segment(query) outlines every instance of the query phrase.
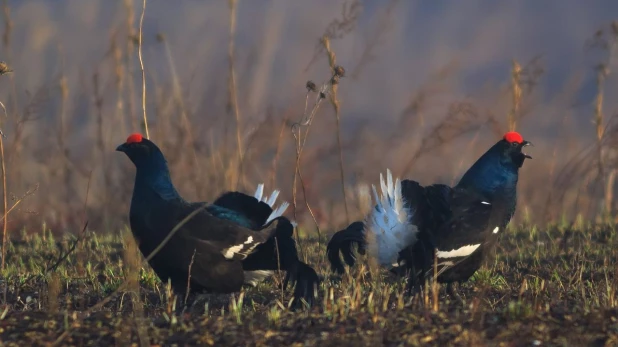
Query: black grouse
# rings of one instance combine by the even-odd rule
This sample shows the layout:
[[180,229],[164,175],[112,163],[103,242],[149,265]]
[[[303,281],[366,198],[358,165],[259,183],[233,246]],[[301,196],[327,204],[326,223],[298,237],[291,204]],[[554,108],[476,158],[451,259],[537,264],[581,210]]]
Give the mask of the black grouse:
[[[352,245],[357,244],[359,253],[364,254],[372,244],[371,254],[377,257],[380,265],[395,271],[402,269],[410,272],[409,288],[418,285],[433,266],[434,253],[438,262],[438,282],[447,283],[447,290],[453,295],[452,284],[466,281],[479,269],[485,256],[495,243],[500,232],[505,229],[516,209],[518,172],[525,159],[532,158],[521,150],[531,144],[516,132],[508,132],[472,165],[454,188],[439,183],[424,187],[412,180],[393,181],[391,173],[387,172],[387,182],[381,177],[381,197],[373,190],[377,205],[363,222],[355,222],[346,228],[334,234],[327,247],[327,255],[333,271],[341,273],[345,270],[339,253],[350,267],[356,263]],[[367,243],[367,234],[376,239],[374,243]]]
[[[228,192],[219,197],[213,204],[187,202],[178,193],[172,183],[167,163],[160,149],[152,142],[138,134],[133,134],[115,150],[125,153],[136,166],[136,176],[130,210],[130,226],[142,254],[149,260],[149,264],[162,281],[170,280],[175,293],[186,293],[190,270],[190,293],[208,292],[227,293],[239,291],[244,284],[255,285],[278,269],[287,271],[285,284],[292,283],[295,287],[294,294],[295,306],[300,305],[300,298],[312,304],[319,279],[314,269],[299,260],[295,243],[292,237],[294,225],[285,217],[281,216],[287,206],[286,202],[273,211],[272,207],[278,195],[277,190],[269,197],[263,198],[263,185],[259,186],[254,197],[238,192]],[[167,240],[154,256],[149,255]]]

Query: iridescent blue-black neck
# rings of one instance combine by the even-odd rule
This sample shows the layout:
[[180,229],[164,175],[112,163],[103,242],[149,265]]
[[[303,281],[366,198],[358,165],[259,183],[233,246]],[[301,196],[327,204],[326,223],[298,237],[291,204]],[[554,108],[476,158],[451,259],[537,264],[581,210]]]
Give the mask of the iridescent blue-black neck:
[[148,155],[148,156],[134,160],[136,167],[135,185],[134,189],[133,200],[140,199],[150,199],[154,193],[163,200],[182,200],[181,196],[177,192],[172,182],[167,162],[158,148]]
[[518,180],[518,172],[519,168],[512,160],[510,156],[504,149],[506,143],[498,142],[477,160],[463,176],[457,185],[457,188],[469,189],[481,194],[487,198],[492,200],[496,198],[512,199],[516,199],[516,188]]

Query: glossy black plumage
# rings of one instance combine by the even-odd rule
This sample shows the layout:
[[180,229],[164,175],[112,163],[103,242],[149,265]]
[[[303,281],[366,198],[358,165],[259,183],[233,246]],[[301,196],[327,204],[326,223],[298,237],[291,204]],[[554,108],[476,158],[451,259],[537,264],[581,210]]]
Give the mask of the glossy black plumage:
[[[414,286],[433,268],[434,252],[437,256],[439,272],[438,281],[444,283],[460,282],[468,280],[481,265],[488,251],[491,250],[499,234],[507,225],[515,211],[516,203],[516,186],[518,178],[518,171],[527,156],[521,149],[530,143],[524,141],[508,142],[514,134],[520,138],[519,134],[508,132],[504,139],[499,141],[474,163],[454,188],[439,183],[424,187],[417,182],[405,179],[401,183],[401,196],[408,215],[406,223],[416,227],[416,240],[400,251],[398,257],[398,263],[406,266],[397,266],[396,270],[407,270],[411,275],[410,285]],[[341,252],[346,263],[351,266],[355,263],[352,245],[357,243],[362,251],[368,247],[365,238],[368,226],[366,221],[354,224],[334,235],[327,247],[327,253],[333,271],[341,273],[344,268],[339,256]]]
[[295,284],[295,302],[302,298],[311,303],[313,299],[314,289],[320,280],[313,269],[299,260],[292,236],[292,224],[287,218],[279,216],[273,219],[271,215],[273,211],[269,205],[253,197],[237,192],[225,193],[212,204],[186,202],[177,192],[172,183],[164,156],[155,144],[137,135],[133,135],[116,149],[125,152],[136,166],[135,182],[130,211],[130,226],[142,253],[146,258],[158,247],[174,228],[188,216],[194,214],[149,261],[150,265],[162,281],[170,280],[174,290],[182,294],[186,292],[190,268],[190,291],[195,293],[204,292],[229,293],[239,291],[253,271],[267,271],[280,269],[287,272],[286,282]]
[[[304,298],[308,303],[313,304],[314,291],[320,280],[313,268],[299,260],[295,241],[293,237],[293,225],[288,219],[279,217],[279,223],[276,238],[270,238],[265,242],[257,247],[242,263],[245,274],[249,272],[283,270],[287,271],[285,283],[291,282],[295,287],[294,297],[299,298]],[[273,209],[266,203],[246,194],[238,192],[227,192],[216,199],[210,208],[214,214],[226,214],[226,218],[231,218],[255,230],[259,230],[273,213]],[[230,215],[229,210],[239,213],[235,216]],[[222,208],[228,211],[222,213]]]

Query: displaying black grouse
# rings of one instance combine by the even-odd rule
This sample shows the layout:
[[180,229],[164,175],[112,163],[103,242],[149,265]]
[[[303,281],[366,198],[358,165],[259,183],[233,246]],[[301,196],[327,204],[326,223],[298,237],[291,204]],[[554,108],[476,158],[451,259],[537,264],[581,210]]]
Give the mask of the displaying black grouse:
[[291,282],[295,287],[294,296],[297,305],[302,297],[311,305],[320,279],[313,269],[299,260],[293,236],[293,224],[285,217],[281,216],[286,207],[286,202],[273,211],[272,207],[278,195],[278,190],[269,197],[263,197],[263,185],[259,186],[254,197],[238,192],[229,192],[222,195],[212,204],[187,202],[178,193],[172,183],[167,163],[160,149],[152,142],[138,134],[133,134],[116,149],[125,153],[136,166],[136,176],[130,210],[130,227],[142,253],[147,259],[164,240],[169,239],[148,262],[162,282],[170,279],[173,289],[178,293],[186,293],[190,270],[190,292],[195,293],[206,292],[227,293],[239,291],[243,284],[255,285],[278,269],[287,271],[285,283]]
[[[372,243],[371,254],[377,257],[380,265],[393,269],[404,267],[411,272],[410,286],[417,284],[417,276],[423,277],[433,266],[434,253],[438,262],[438,282],[448,283],[448,290],[452,293],[452,283],[467,281],[478,269],[488,251],[492,249],[500,232],[505,229],[516,209],[518,172],[525,159],[532,158],[521,150],[531,144],[516,132],[509,132],[472,165],[454,188],[440,183],[424,187],[415,181],[407,180],[393,182],[391,172],[387,172],[387,182],[381,177],[382,194],[379,198],[374,186],[373,191],[377,205],[363,222],[356,222],[334,234],[327,247],[327,254],[333,271],[341,273],[345,270],[339,253],[350,267],[356,263],[352,247],[356,243],[360,254],[364,254]],[[366,242],[369,235],[377,242]]]

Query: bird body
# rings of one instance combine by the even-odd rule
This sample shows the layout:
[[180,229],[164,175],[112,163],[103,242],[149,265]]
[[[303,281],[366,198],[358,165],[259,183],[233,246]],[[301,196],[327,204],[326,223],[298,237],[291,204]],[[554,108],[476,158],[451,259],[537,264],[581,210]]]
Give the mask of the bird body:
[[222,194],[213,204],[187,202],[178,193],[172,183],[167,163],[162,153],[155,144],[135,133],[116,149],[125,152],[136,166],[135,184],[130,209],[130,226],[141,251],[161,281],[170,280],[174,291],[185,293],[189,284],[191,292],[208,292],[227,293],[239,291],[243,284],[255,285],[278,269],[287,271],[286,284],[289,280],[295,284],[295,299],[303,298],[307,301],[312,302],[314,286],[320,281],[316,273],[309,265],[300,262],[292,235],[293,231],[292,223],[282,215],[287,206],[286,202],[273,211],[272,207],[278,195],[278,190],[269,197],[263,197],[263,185],[259,186],[253,197],[236,191]]
[[[480,267],[488,252],[493,249],[501,230],[505,229],[516,211],[519,170],[525,159],[532,158],[521,150],[529,144],[517,132],[507,132],[504,137],[482,155],[466,172],[450,193],[449,203],[450,215],[439,228],[432,231],[439,263],[444,261],[450,263],[442,270],[438,280],[443,283],[463,282],[468,280]],[[458,256],[453,256],[455,251],[459,251]],[[451,255],[447,259],[444,255]]]
[[[275,208],[275,203],[280,192],[276,190],[269,196],[264,194],[264,184],[259,184],[253,196],[254,197],[238,192],[228,192],[219,197],[208,209],[212,213],[222,218],[234,220],[239,224],[252,229],[256,230],[276,219],[282,216],[289,204],[284,202]],[[244,268],[257,268],[256,263],[266,263],[270,262],[270,265],[261,265],[264,267],[270,268],[270,270],[244,270],[245,280],[244,284],[255,286],[272,275],[277,268],[275,263],[276,257],[275,247],[269,247],[265,246],[266,250],[256,250],[256,254],[243,263]],[[295,249],[295,244],[290,234],[280,241],[283,245]],[[298,256],[293,251],[292,257]]]
[[[390,196],[399,197],[391,203],[386,204],[374,194],[378,204],[370,214],[369,221],[374,223],[351,224],[348,228],[336,233],[327,246],[328,257],[334,271],[343,272],[343,265],[339,256],[341,252],[346,263],[351,266],[356,262],[351,246],[358,243],[359,253],[363,254],[367,246],[367,234],[379,235],[376,230],[390,229],[391,233],[383,233],[382,242],[377,235],[378,258],[381,265],[389,267],[393,254],[397,252],[397,263],[406,265],[406,269],[411,271],[413,277],[429,274],[435,255],[437,259],[438,281],[444,283],[460,282],[468,280],[480,266],[488,251],[492,249],[500,233],[506,226],[515,212],[518,172],[525,158],[531,158],[521,150],[529,144],[517,133],[509,132],[477,160],[463,176],[454,188],[439,183],[423,187],[417,182],[410,180],[397,181],[395,192],[390,193],[388,183],[385,187]],[[389,216],[388,223],[381,223],[380,216]],[[407,219],[400,219],[401,211],[407,212]],[[410,286],[418,282],[411,277]],[[381,258],[381,254],[388,254],[387,258]]]
[[492,249],[500,230],[506,227],[514,211],[511,198],[500,197],[491,199],[481,195],[472,189],[456,187],[448,191],[448,195],[445,200],[449,203],[444,207],[446,216],[439,226],[430,232],[432,243],[438,263],[439,282],[446,283],[467,281],[480,266],[487,252]]
[[137,240],[142,254],[147,257],[154,252],[174,228],[192,213],[198,212],[184,224],[151,259],[150,265],[161,280],[171,279],[173,287],[181,292],[186,290],[188,280],[193,291],[212,291],[226,293],[238,291],[244,280],[241,262],[237,261],[246,258],[257,245],[266,241],[276,230],[276,225],[260,234],[244,228],[240,228],[232,222],[218,218],[210,214],[205,208],[192,205],[180,199],[165,200],[153,191],[139,191],[139,197],[132,199],[130,214],[130,226]]

